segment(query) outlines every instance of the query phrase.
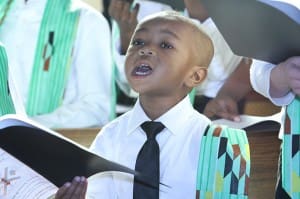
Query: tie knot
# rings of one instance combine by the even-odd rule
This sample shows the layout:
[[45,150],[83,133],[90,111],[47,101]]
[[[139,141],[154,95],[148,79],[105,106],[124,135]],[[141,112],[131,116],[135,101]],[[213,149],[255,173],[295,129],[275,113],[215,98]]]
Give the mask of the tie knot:
[[165,127],[161,122],[147,121],[145,122],[141,125],[141,127],[144,131],[146,134],[148,139],[155,139],[156,135],[164,129]]

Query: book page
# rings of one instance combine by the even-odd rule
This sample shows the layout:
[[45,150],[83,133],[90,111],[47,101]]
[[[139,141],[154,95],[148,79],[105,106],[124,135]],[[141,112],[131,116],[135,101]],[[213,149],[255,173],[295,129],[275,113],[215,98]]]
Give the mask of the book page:
[[[0,129],[5,128],[11,126],[25,126],[32,127],[36,126],[35,122],[26,117],[27,116],[21,115],[11,114],[7,114],[5,115],[0,117]],[[35,124],[32,124],[33,123]]]
[[275,122],[279,124],[281,123],[281,119],[282,115],[280,112],[270,116],[260,116],[244,115],[240,115],[241,120],[240,122],[236,122],[229,120],[225,119],[221,119],[213,120],[213,124],[226,125],[232,128],[244,129],[245,128],[261,123],[266,121]]
[[50,182],[30,168],[18,160],[2,149],[0,147],[0,199],[12,199],[10,198],[18,199],[47,199],[54,195],[58,189],[55,185]]

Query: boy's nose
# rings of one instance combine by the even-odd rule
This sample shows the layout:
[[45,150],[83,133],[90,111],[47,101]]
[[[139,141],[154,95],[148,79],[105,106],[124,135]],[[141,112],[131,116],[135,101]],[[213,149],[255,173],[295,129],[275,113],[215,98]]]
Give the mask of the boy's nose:
[[139,50],[139,55],[151,55],[149,56],[155,55],[155,52],[152,50],[148,48],[144,48]]

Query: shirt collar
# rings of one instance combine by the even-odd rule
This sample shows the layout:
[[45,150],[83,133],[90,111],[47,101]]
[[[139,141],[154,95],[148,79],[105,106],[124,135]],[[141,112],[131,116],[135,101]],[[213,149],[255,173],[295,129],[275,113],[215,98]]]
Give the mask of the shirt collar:
[[[168,111],[154,121],[158,121],[164,124],[165,127],[172,133],[176,135],[176,134],[180,132],[181,127],[185,124],[189,117],[193,112],[194,110],[190,101],[189,96],[187,96]],[[137,100],[131,112],[131,114],[128,121],[128,126],[127,133],[128,135],[135,131],[143,122],[147,121],[151,121],[151,120],[145,113],[143,109],[140,104],[139,100]]]

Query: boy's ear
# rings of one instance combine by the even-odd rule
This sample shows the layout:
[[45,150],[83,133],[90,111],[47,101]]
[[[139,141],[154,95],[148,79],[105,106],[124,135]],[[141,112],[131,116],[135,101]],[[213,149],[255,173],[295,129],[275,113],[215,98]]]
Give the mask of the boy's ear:
[[197,86],[198,85],[206,78],[207,74],[207,68],[205,67],[197,66],[192,67],[192,68],[185,81],[185,85],[188,87],[192,88]]

